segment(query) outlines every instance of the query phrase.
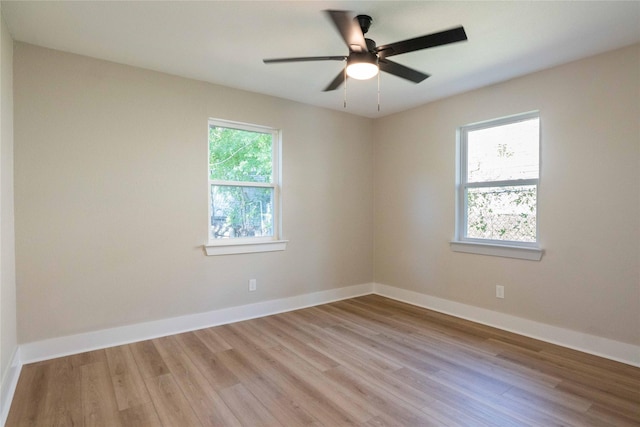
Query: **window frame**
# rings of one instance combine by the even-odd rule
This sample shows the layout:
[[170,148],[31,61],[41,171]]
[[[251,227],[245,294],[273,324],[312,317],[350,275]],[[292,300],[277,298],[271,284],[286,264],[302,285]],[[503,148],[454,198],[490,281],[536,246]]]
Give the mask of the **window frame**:
[[[456,191],[454,240],[450,243],[453,251],[532,260],[540,260],[543,252],[540,247],[539,230],[539,195],[541,164],[541,119],[540,114],[538,110],[465,125],[458,128],[456,134],[457,147],[456,154]],[[477,182],[469,183],[467,170],[468,162],[468,134],[474,131],[502,126],[530,120],[535,118],[539,119],[538,140],[539,159],[538,164],[538,178]],[[467,228],[468,199],[467,194],[468,189],[479,188],[534,185],[536,189],[536,242],[474,238],[465,236]]]
[[[280,129],[259,125],[221,119],[209,118],[207,128],[207,191],[208,195],[207,240],[205,251],[207,255],[222,255],[278,251],[285,250],[288,241],[282,239],[281,192],[281,155],[282,133]],[[272,134],[272,177],[271,182],[260,182],[217,180],[211,180],[209,160],[209,130],[212,126],[259,133]],[[272,208],[273,222],[273,236],[263,236],[226,239],[213,239],[211,233],[212,202],[211,197],[211,185],[225,186],[273,188],[273,204]]]

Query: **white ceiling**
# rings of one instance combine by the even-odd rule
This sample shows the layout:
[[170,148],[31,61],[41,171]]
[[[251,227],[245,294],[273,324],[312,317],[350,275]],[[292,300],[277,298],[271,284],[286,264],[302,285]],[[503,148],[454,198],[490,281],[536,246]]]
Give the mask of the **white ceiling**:
[[349,80],[346,112],[369,117],[377,117],[408,109],[434,100],[605,51],[640,42],[640,1],[524,1],[520,2],[438,1],[169,1],[75,1],[2,1],[2,14],[15,40],[145,68],[343,111],[344,90],[321,91],[344,66],[336,61],[264,65],[262,58],[301,56],[346,55],[348,49],[323,11],[327,9],[348,10],[372,16],[374,21],[367,35],[381,45],[464,25],[469,41],[394,56],[394,61],[430,74],[430,78],[417,85],[383,72],[380,83],[381,112],[377,112],[377,79],[366,81]]

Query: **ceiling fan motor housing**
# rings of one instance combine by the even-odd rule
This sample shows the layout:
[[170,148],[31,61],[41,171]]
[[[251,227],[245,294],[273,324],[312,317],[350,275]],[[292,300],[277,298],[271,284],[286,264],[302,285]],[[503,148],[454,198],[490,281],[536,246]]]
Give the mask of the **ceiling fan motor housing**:
[[347,60],[349,64],[354,63],[368,63],[373,64],[377,66],[378,64],[378,57],[376,53],[372,52],[350,52]]
[[370,52],[375,52],[376,48],[376,46],[375,41],[374,41],[371,39],[365,38],[365,41],[367,46],[367,50]]

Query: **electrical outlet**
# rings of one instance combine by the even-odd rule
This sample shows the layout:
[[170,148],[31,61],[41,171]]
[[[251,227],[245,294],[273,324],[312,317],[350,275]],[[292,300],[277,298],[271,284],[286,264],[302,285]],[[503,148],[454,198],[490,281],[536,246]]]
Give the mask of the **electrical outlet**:
[[499,298],[504,298],[504,286],[498,285],[496,285],[496,297]]
[[249,282],[249,291],[252,292],[257,290],[257,280],[255,279],[250,279]]

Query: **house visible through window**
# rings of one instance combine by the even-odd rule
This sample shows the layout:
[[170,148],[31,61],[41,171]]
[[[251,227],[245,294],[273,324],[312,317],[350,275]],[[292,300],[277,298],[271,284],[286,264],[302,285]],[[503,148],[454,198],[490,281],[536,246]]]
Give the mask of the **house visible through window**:
[[218,245],[259,243],[266,241],[277,241],[279,237],[279,174],[278,155],[280,139],[278,130],[252,125],[215,120],[209,120],[209,242],[207,246]]
[[459,167],[456,240],[460,242],[504,244],[514,246],[535,247],[537,243],[537,216],[538,212],[537,195],[539,176],[539,161],[540,145],[539,116],[536,112],[464,126],[459,129]]

